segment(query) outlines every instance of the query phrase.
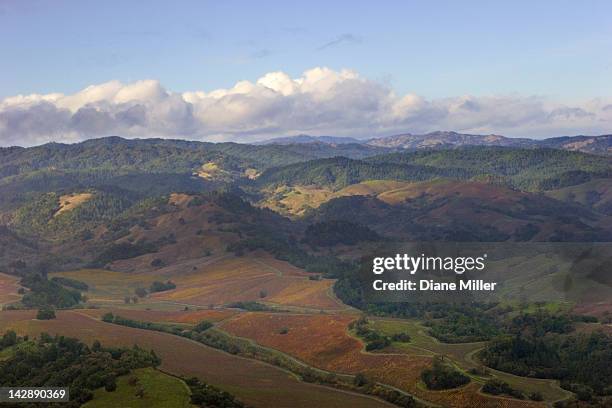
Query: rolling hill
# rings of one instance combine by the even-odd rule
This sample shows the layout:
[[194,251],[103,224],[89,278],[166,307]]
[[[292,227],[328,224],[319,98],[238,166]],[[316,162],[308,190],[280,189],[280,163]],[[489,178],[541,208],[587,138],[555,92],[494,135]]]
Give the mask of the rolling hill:
[[309,161],[266,170],[256,181],[256,186],[277,185],[309,185],[326,186],[336,190],[366,180],[385,180],[422,181],[442,177],[460,180],[485,179],[517,188],[533,191],[549,190],[582,183],[597,178],[609,177],[612,172],[612,158],[551,149],[525,149],[498,147],[466,147],[461,149],[414,151],[381,155],[359,160],[338,157],[334,158]]
[[[403,149],[316,140],[304,143],[254,145],[198,143],[174,140],[132,140],[106,138],[76,144],[0,149],[0,273],[0,286],[5,309],[49,307],[59,309],[54,320],[34,320],[35,310],[3,310],[0,317],[3,329],[13,328],[33,336],[43,330],[88,340],[101,339],[113,344],[152,347],[162,358],[163,368],[176,375],[196,375],[256,406],[295,406],[294,395],[303,395],[302,406],[312,406],[313,389],[321,391],[320,407],[342,406],[348,397],[366,406],[385,405],[380,398],[401,406],[473,406],[544,407],[570,395],[576,384],[560,384],[556,373],[544,372],[542,378],[490,369],[478,358],[483,349],[494,356],[495,336],[515,337],[518,330],[529,340],[534,332],[546,347],[556,347],[554,339],[566,340],[570,351],[583,342],[571,330],[590,332],[605,329],[610,308],[609,243],[612,239],[610,204],[612,158],[580,152],[528,146],[449,146]],[[376,302],[364,294],[359,265],[370,252],[411,248],[432,250],[445,247],[474,249],[491,245],[502,254],[492,253],[486,268],[501,285],[492,304],[474,299],[469,304],[392,302]],[[427,389],[421,378],[436,356],[470,379],[468,384],[442,391]],[[579,378],[582,368],[560,373],[574,376],[581,385],[607,381],[605,372]],[[484,393],[485,385],[500,380],[514,393],[501,396]],[[581,353],[574,361],[588,368],[592,352]],[[597,316],[574,316],[574,310],[597,311]],[[283,397],[273,385],[281,381]],[[596,353],[597,358],[608,361],[610,356]]]
[[563,201],[577,203],[581,204],[601,213],[612,215],[612,180],[608,179],[595,179],[588,182],[555,190],[548,191],[546,194],[556,199]]
[[519,191],[484,183],[443,180],[435,180],[411,184],[372,195],[358,195],[335,198],[322,204],[308,215],[309,221],[349,220],[368,226],[382,235],[392,236],[396,239],[416,241],[567,241],[609,241],[612,237],[610,229],[612,219],[575,204],[567,204],[542,195]]
[[118,188],[144,196],[153,196],[180,191],[209,191],[243,178],[254,177],[267,168],[320,158],[342,156],[361,158],[379,154],[387,149],[357,144],[350,144],[333,146],[321,143],[285,146],[260,146],[225,143],[220,144],[160,139],[142,139],[130,140],[117,137],[107,137],[74,144],[62,144],[54,143],[28,148],[0,148],[0,211],[17,208],[37,193],[58,192],[69,194],[92,188],[101,189],[108,187]]

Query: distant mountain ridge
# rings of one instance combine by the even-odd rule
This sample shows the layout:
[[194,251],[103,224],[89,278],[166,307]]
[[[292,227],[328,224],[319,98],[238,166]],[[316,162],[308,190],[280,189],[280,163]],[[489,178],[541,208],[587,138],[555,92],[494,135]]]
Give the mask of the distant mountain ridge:
[[410,149],[429,148],[449,148],[468,145],[481,146],[533,147],[537,146],[538,142],[532,139],[524,138],[511,138],[495,134],[487,135],[464,134],[451,131],[438,131],[420,135],[409,134],[403,134],[367,140],[367,144],[382,147],[390,147]]
[[604,154],[608,155],[612,154],[612,134],[596,136],[568,136],[551,138],[542,140],[539,145],[544,147],[559,148],[567,150],[572,150],[595,154]]
[[592,154],[607,155],[612,154],[612,134],[596,136],[562,136],[538,140],[527,138],[513,138],[495,134],[484,135],[459,133],[452,131],[437,131],[424,134],[412,134],[408,133],[361,140],[349,137],[316,136],[302,135],[272,139],[258,143],[268,145],[272,144],[283,145],[311,143],[321,143],[333,145],[356,143],[388,149],[450,149],[465,146],[493,146],[527,148],[534,148],[543,147],[583,152]]
[[273,144],[282,145],[293,144],[314,143],[337,144],[345,144],[354,143],[363,144],[365,140],[360,140],[355,138],[349,137],[327,136],[313,136],[302,134],[301,135],[274,138],[253,143],[257,145],[266,145]]

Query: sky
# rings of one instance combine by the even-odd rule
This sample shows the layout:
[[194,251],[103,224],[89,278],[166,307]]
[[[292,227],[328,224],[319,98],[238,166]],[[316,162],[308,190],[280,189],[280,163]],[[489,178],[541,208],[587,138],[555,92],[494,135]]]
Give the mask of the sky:
[[405,132],[418,133],[446,130],[539,138],[558,135],[611,133],[612,127],[612,1],[463,1],[222,1],[58,1],[0,0],[0,145],[30,145],[53,141],[74,141],[113,134],[129,137],[180,137],[189,139],[250,141],[301,133],[371,137]]

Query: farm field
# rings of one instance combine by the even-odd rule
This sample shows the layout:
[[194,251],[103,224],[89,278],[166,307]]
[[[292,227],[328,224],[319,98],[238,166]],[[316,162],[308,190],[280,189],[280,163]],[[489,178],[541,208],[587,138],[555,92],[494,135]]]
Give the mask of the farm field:
[[20,334],[37,335],[42,332],[74,337],[89,343],[96,339],[106,345],[131,346],[135,343],[146,349],[153,349],[162,359],[161,370],[180,376],[195,376],[236,396],[249,405],[257,407],[305,408],[315,406],[338,408],[348,406],[360,408],[390,406],[383,402],[369,397],[302,382],[289,373],[277,368],[260,362],[231,355],[205,346],[199,343],[173,335],[119,326],[102,322],[86,314],[76,311],[59,311],[55,320],[40,321],[33,318],[37,312],[33,311],[4,311],[0,313],[0,331],[14,329]]
[[[94,399],[82,406],[85,408],[129,407],[132,408],[189,408],[194,406],[190,403],[190,392],[189,388],[183,381],[179,379],[152,368],[136,369],[134,372],[117,379],[117,389],[112,392],[108,392],[103,388],[99,389],[94,392]],[[144,396],[141,398],[136,396],[136,391],[140,388],[144,389]],[[135,378],[139,381],[132,385],[129,380]]]
[[8,275],[0,272],[0,306],[4,305],[4,304],[13,302],[20,299],[22,297],[17,292],[21,286],[19,284],[19,278],[15,276]]
[[132,296],[136,287],[148,287],[157,278],[153,275],[149,275],[142,273],[135,273],[131,274],[103,269],[79,269],[81,270],[53,273],[49,275],[50,278],[57,277],[63,277],[75,279],[84,282],[89,286],[89,290],[85,293],[88,297],[90,303],[100,304],[109,303],[122,303],[125,296]]
[[428,355],[441,354],[448,356],[460,362],[466,354],[479,350],[483,347],[485,342],[450,344],[442,343],[430,336],[426,332],[426,328],[417,321],[395,320],[390,320],[371,318],[369,319],[371,327],[383,334],[389,336],[398,333],[407,333],[411,339],[410,343],[394,343],[392,347],[410,354],[424,354]]
[[355,317],[348,316],[271,314],[267,313],[245,313],[223,322],[220,328],[234,335],[251,339],[262,345],[282,351],[318,368],[341,373],[353,374],[362,373],[373,380],[400,388],[424,400],[450,407],[478,406],[483,407],[516,407],[543,406],[539,403],[483,395],[479,391],[481,384],[473,382],[462,388],[444,391],[428,391],[420,383],[420,371],[430,365],[431,357],[422,355],[371,353],[363,352],[363,343],[348,333],[347,326]]
[[[484,383],[485,378],[468,374],[467,369],[483,367],[475,358],[476,353],[484,347],[484,342],[452,344],[443,343],[426,333],[426,328],[416,321],[377,319],[370,319],[372,327],[386,335],[404,332],[410,334],[411,343],[394,343],[391,347],[394,352],[413,354],[429,353],[430,355],[439,354],[451,358],[454,363],[475,381]],[[528,394],[532,392],[540,392],[546,401],[556,401],[567,397],[569,393],[559,387],[557,382],[553,380],[526,378],[495,370],[487,369],[493,376]]]
[[137,287],[148,288],[153,281],[173,281],[178,287],[173,290],[154,293],[138,301],[142,304],[165,303],[198,306],[221,305],[239,301],[259,301],[274,304],[328,310],[339,310],[347,308],[330,293],[334,280],[309,280],[311,275],[300,269],[266,255],[260,254],[253,257],[244,257],[222,256],[211,259],[190,261],[148,272],[129,273],[97,269],[85,269],[51,274],[50,276],[60,276],[79,280],[88,284],[90,288],[87,294],[90,303],[99,304],[122,304],[125,296],[133,296]]
[[248,258],[234,257],[223,259],[213,265],[208,265],[196,273],[186,274],[179,276],[174,280],[177,285],[176,290],[157,293],[150,297],[155,300],[177,301],[199,305],[221,305],[238,301],[260,301],[283,305],[324,309],[338,309],[344,307],[329,295],[329,290],[333,284],[332,280],[313,281],[308,279],[309,274],[284,262],[276,260],[267,256],[258,256]]

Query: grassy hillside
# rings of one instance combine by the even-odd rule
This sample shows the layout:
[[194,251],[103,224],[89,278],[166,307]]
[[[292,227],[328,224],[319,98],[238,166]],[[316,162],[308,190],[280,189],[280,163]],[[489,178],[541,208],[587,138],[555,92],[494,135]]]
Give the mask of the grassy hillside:
[[363,182],[351,185],[335,192],[331,188],[314,186],[289,186],[283,185],[262,190],[264,198],[257,203],[258,206],[265,207],[281,214],[293,217],[305,215],[331,199],[346,196],[363,195],[374,196],[384,192],[397,189],[410,184],[409,182],[405,182],[390,180],[368,180]]
[[[130,375],[122,376],[117,379],[117,387],[115,391],[109,392],[102,388],[95,390],[93,400],[82,406],[85,408],[123,407],[140,408],[189,408],[194,406],[190,403],[190,391],[187,385],[181,380],[151,368],[137,369]],[[143,392],[142,398],[136,395],[141,388]]]

